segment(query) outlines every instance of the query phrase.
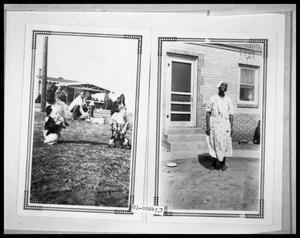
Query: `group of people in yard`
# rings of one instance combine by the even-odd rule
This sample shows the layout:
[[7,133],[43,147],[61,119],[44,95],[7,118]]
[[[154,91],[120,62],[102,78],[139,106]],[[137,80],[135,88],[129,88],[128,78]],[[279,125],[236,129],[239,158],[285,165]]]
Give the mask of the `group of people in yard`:
[[[232,156],[232,141],[231,137],[233,132],[233,106],[230,98],[225,93],[229,84],[225,81],[220,81],[217,86],[218,90],[217,94],[210,97],[209,102],[206,108],[206,130],[209,153],[212,159],[212,164],[211,169],[215,169],[224,171],[227,169],[226,162],[226,158]],[[84,92],[81,92],[68,107],[62,99],[64,93],[62,89],[59,87],[55,93],[55,102],[52,104],[46,107],[46,114],[44,132],[44,143],[55,144],[60,136],[61,130],[69,125],[67,121],[66,112],[69,110],[72,114],[72,119],[75,120],[87,118],[89,109],[85,100],[85,96]],[[129,126],[124,94],[121,94],[113,103],[111,110],[111,136],[108,145],[111,147],[130,147],[129,140],[126,134],[128,130]]]
[[[68,112],[72,113],[71,120],[85,120],[93,116],[93,111],[94,107],[93,100],[88,104],[86,101],[86,96],[84,92],[80,92],[80,94],[73,100],[69,106],[67,106],[63,99],[65,98],[65,93],[62,87],[60,87],[55,91],[54,100],[51,100],[45,109],[46,114],[44,127],[43,132],[44,139],[44,143],[49,144],[56,144],[61,136],[61,131],[66,128],[69,124],[67,120],[67,114]],[[112,133],[108,144],[111,147],[116,147],[131,148],[127,134],[129,127],[128,117],[125,102],[125,97],[122,93],[115,101],[111,109],[111,121],[110,119],[111,133]]]

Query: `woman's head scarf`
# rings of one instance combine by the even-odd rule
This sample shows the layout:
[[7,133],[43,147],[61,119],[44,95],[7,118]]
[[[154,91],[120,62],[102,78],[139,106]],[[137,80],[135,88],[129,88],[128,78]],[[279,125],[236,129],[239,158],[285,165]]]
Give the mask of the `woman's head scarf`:
[[220,87],[222,83],[226,83],[228,87],[228,82],[226,81],[219,81],[217,85],[217,89],[218,88]]

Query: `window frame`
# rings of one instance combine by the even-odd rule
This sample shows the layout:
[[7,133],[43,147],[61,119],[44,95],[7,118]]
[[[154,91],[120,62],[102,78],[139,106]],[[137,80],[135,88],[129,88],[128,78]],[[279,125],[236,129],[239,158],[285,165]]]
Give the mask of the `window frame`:
[[[239,72],[239,79],[237,87],[237,107],[239,107],[244,108],[242,107],[249,108],[258,108],[259,106],[259,83],[258,85],[260,74],[260,66],[248,64],[244,64],[240,63],[238,64]],[[241,81],[241,70],[243,69],[254,70],[255,74],[254,85],[254,100],[252,101],[248,101],[242,100],[240,99]]]

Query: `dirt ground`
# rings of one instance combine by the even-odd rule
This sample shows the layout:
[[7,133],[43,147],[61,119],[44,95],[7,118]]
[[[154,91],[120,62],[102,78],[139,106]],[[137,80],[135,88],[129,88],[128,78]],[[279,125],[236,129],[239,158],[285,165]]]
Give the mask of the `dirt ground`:
[[[101,125],[81,120],[71,121],[69,119],[70,126],[63,130],[61,139],[57,145],[48,145],[43,143],[42,131],[44,124],[44,114],[36,110],[35,115],[32,161],[30,200],[33,203],[82,205],[124,207],[128,207],[129,186],[131,158],[131,150],[123,148],[112,148],[108,147],[108,141],[111,135],[111,130],[108,124]],[[131,142],[131,128],[127,134]]]
[[[198,158],[180,159],[169,161],[162,161],[160,169],[160,188],[159,205],[166,206],[167,210],[181,209],[206,210],[234,210],[253,211],[258,209],[259,169],[259,159],[255,158],[241,158],[233,157],[227,158],[226,163],[228,167],[227,171],[215,170],[208,170],[211,163],[208,154],[200,154]],[[178,163],[176,167],[167,167],[166,164],[170,162]]]
[[[109,124],[100,125],[84,121],[72,121],[67,129],[63,130],[61,141],[56,145],[47,145],[43,143],[42,129],[44,124],[44,114],[37,111],[35,115],[31,180],[30,201],[34,203],[103,206],[128,207],[130,166],[131,162],[131,149],[113,148],[108,148],[108,140],[111,134]],[[210,161],[206,153],[192,159],[180,159],[169,161],[163,161],[160,168],[160,186],[159,205],[167,206],[167,210],[179,209],[208,210],[257,210],[259,181],[259,160],[254,158],[241,158],[233,157],[227,159],[228,171],[209,170]],[[172,168],[165,166],[169,162],[177,162],[177,167]],[[127,133],[131,141],[131,129]]]

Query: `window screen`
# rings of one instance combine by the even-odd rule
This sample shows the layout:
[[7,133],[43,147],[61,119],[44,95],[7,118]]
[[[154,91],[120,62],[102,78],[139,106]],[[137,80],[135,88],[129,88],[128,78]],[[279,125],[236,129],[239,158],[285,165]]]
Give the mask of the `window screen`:
[[191,96],[189,95],[183,95],[175,94],[171,94],[171,101],[182,102],[190,102],[191,100]]
[[172,82],[171,89],[172,91],[185,92],[191,92],[191,64],[189,63],[185,63],[173,61],[172,64]]
[[171,111],[177,111],[190,112],[191,110],[191,105],[187,104],[171,104]]
[[171,121],[190,121],[191,117],[190,116],[192,115],[188,114],[171,114]]
[[241,68],[240,88],[240,100],[243,101],[254,101],[255,97],[255,71],[256,70],[252,69]]

